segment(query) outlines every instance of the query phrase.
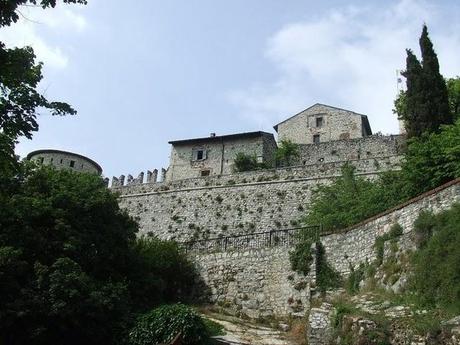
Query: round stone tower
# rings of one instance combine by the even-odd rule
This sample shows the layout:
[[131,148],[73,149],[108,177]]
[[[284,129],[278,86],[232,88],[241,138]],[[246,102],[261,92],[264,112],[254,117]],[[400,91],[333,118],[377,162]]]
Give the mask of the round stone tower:
[[49,165],[54,167],[57,169],[68,169],[73,170],[79,172],[84,172],[95,173],[101,176],[102,170],[100,165],[94,161],[89,158],[82,155],[70,152],[60,150],[48,149],[44,149],[38,150],[32,152],[27,155],[27,160],[35,161],[45,165]]

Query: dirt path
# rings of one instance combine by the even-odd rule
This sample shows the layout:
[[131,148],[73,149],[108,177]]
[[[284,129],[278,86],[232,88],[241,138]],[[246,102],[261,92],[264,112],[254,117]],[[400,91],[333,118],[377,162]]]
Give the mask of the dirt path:
[[296,345],[285,338],[285,333],[272,328],[251,324],[243,320],[228,316],[224,316],[219,314],[208,314],[203,316],[222,325],[226,331],[226,335],[216,337],[222,344],[241,345]]

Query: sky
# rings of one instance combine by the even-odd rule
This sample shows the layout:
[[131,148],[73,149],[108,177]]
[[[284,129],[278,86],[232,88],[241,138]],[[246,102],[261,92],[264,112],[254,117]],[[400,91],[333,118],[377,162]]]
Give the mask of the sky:
[[170,140],[208,136],[212,131],[218,135],[259,130],[275,133],[272,126],[317,102],[351,110],[368,115],[373,132],[398,133],[398,124],[392,109],[397,90],[397,71],[405,68],[405,49],[410,48],[420,57],[418,42],[423,23],[427,24],[445,78],[460,75],[460,2],[456,0],[339,1],[281,0],[138,0],[134,1],[108,0],[88,0],[88,6],[61,5],[49,10],[31,7],[21,7],[22,20],[10,27],[0,29],[0,39],[9,47],[31,45],[44,65],[40,89],[49,99],[69,102],[78,112],[77,116],[54,117],[41,110],[38,120],[40,127],[31,140],[21,139],[15,151],[23,157],[35,149],[54,148],[83,154],[98,162],[108,177],[131,174],[136,176],[139,172],[169,166]]

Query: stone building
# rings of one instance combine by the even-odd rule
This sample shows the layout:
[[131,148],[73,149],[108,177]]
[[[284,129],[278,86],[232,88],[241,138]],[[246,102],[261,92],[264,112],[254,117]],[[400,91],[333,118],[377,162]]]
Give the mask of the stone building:
[[318,103],[275,125],[274,128],[277,131],[279,140],[288,140],[298,144],[313,144],[341,140],[361,138],[372,134],[370,125],[367,116],[350,111]]
[[54,167],[58,169],[68,169],[79,172],[86,172],[95,173],[101,176],[102,172],[102,169],[100,165],[91,159],[82,155],[75,153],[60,150],[50,149],[43,149],[41,150],[37,150],[32,152],[27,155],[27,160],[35,161],[45,165],[49,165]]
[[233,172],[233,166],[236,155],[240,152],[250,155],[256,155],[258,162],[266,162],[272,159],[274,151],[277,147],[273,134],[260,131],[217,136],[213,133],[208,137],[171,141],[172,148],[169,167],[166,178],[168,181],[207,176],[230,174]]

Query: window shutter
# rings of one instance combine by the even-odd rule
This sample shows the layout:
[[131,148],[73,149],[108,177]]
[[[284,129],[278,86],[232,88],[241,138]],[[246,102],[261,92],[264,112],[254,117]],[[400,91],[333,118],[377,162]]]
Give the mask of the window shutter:
[[197,160],[197,150],[192,150],[192,160],[195,161]]
[[207,150],[203,149],[203,159],[202,157],[203,160],[207,159]]

